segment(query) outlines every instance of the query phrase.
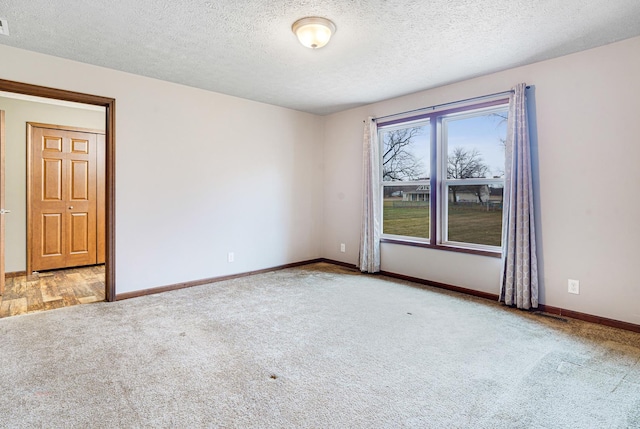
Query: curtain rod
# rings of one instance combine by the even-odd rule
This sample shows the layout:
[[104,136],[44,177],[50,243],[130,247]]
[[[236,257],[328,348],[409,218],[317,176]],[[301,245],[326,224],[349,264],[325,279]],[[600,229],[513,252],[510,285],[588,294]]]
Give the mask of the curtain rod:
[[[412,113],[424,111],[429,109],[434,110],[438,108],[461,103],[488,98],[496,97],[502,95],[510,94],[514,93],[514,90],[505,91],[474,97],[465,99],[426,107],[411,110],[388,115],[373,118],[374,121],[407,114]],[[526,86],[526,89],[530,89],[530,86]]]

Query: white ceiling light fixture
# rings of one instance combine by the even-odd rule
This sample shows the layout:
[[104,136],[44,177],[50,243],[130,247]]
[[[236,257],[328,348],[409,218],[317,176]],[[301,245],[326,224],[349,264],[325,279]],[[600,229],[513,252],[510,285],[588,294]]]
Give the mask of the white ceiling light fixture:
[[337,29],[334,23],[328,19],[320,17],[306,17],[300,19],[293,23],[292,30],[299,40],[302,45],[312,49],[317,49],[326,45],[329,41],[333,33],[335,33]]

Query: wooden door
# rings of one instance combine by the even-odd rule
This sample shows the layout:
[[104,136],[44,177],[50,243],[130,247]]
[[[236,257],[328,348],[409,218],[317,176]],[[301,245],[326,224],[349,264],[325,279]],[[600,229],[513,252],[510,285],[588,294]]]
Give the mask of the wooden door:
[[30,170],[30,206],[29,215],[31,227],[31,238],[29,243],[31,262],[29,271],[34,271],[97,264],[97,135],[93,133],[38,127],[30,124],[30,147],[31,151]]
[[5,279],[5,112],[0,109],[0,295],[4,295]]

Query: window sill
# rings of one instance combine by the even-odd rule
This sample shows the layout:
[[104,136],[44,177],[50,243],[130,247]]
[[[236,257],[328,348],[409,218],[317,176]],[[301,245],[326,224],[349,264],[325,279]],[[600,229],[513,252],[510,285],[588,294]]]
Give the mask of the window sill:
[[386,238],[381,238],[381,243],[387,243],[434,249],[448,251],[452,252],[472,254],[477,255],[497,258],[501,258],[502,256],[501,252],[460,247],[448,245],[433,245],[428,243],[415,241]]

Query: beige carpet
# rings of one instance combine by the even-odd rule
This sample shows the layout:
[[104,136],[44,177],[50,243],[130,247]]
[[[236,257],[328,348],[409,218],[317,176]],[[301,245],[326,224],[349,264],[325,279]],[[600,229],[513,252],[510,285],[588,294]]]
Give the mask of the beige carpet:
[[368,276],[327,264],[318,264],[113,303],[90,304],[0,320],[0,383],[0,427],[114,428],[119,427],[334,428],[640,428],[640,335],[575,321],[563,321],[508,309],[494,303],[375,276]]

